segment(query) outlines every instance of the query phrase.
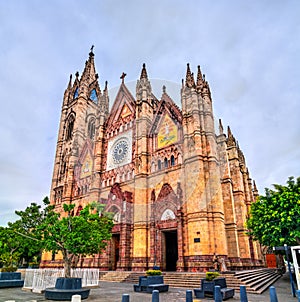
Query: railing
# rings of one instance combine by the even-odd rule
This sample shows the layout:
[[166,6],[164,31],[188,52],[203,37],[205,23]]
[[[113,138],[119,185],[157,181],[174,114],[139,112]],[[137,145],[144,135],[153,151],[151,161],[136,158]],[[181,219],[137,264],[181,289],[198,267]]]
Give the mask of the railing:
[[[23,289],[31,290],[34,292],[41,292],[48,288],[55,287],[55,282],[58,277],[63,277],[63,269],[26,269]],[[98,286],[99,280],[99,269],[83,269],[71,269],[71,277],[82,278],[82,286],[85,287]]]

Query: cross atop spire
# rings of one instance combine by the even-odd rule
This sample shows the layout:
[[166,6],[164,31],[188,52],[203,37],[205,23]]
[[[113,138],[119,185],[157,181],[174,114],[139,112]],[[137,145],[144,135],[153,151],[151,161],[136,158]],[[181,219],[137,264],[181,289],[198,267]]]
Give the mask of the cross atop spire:
[[124,80],[127,74],[123,72],[121,76],[120,75],[120,79],[122,79],[122,83],[124,83]]
[[90,51],[89,55],[92,56],[94,55],[93,51],[94,45],[92,45]]

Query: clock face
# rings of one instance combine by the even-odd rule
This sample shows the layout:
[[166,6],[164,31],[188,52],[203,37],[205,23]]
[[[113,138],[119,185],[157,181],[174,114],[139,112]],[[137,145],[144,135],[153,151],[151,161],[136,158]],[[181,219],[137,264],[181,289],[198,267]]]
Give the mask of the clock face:
[[128,153],[129,147],[128,140],[125,138],[121,138],[114,144],[113,149],[113,155],[112,153],[114,163],[117,164],[119,164],[123,162],[123,161],[126,157]]

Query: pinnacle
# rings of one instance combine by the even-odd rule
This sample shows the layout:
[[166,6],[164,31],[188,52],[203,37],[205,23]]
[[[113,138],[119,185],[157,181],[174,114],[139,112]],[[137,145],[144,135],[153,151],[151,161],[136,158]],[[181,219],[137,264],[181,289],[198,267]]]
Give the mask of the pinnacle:
[[186,86],[190,88],[195,86],[194,77],[192,73],[191,72],[190,67],[188,62],[187,64],[186,80]]
[[143,67],[141,73],[140,79],[144,79],[142,78],[148,79],[148,77],[146,69],[146,65],[147,64],[143,63]]

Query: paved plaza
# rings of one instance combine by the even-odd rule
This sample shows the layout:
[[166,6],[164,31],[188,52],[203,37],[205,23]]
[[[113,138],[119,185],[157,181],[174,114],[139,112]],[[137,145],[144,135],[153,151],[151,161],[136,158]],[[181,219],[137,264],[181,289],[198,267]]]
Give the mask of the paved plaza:
[[[121,302],[122,298],[122,294],[130,294],[130,302],[151,302],[151,294],[143,293],[137,293],[133,291],[133,284],[113,282],[100,282],[99,287],[91,289],[89,298],[82,301],[93,302],[91,301],[112,302]],[[52,301],[44,299],[44,295],[22,290],[22,288],[2,288],[0,291],[0,302],[10,301],[21,302],[19,301],[28,302]],[[278,300],[278,302],[297,302],[297,298],[292,296],[288,273],[283,276],[274,285],[276,289]],[[162,293],[160,295],[160,302],[185,302],[186,292],[187,289],[171,287],[168,292]],[[260,295],[248,294],[248,302],[265,302],[270,301],[268,290]],[[236,293],[234,298],[226,300],[229,301],[240,301],[239,293]],[[194,299],[195,302],[204,302],[213,301],[212,299]]]

